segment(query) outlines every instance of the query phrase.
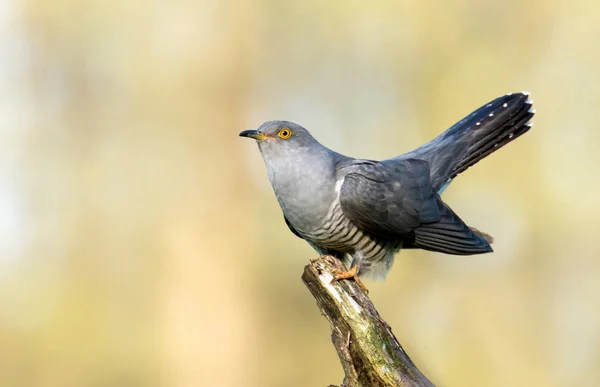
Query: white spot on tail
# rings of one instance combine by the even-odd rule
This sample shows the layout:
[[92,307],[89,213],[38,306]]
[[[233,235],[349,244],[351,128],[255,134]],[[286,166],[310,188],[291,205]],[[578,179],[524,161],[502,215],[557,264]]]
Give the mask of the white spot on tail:
[[527,96],[531,94],[530,93],[529,91],[522,91],[521,93]]
[[532,127],[533,123],[530,121],[526,123],[525,126]]
[[498,147],[499,144],[495,144],[494,147]]
[[492,117],[495,115],[492,113],[490,113],[489,116]]
[[478,122],[477,121],[476,126],[479,126],[480,124],[480,122]]
[[509,105],[506,103],[504,103],[503,106],[505,108]]
[[491,103],[486,106],[487,107],[489,107],[493,105]]
[[514,133],[510,133],[508,138],[510,139],[514,137]]
[[525,102],[525,103],[530,105],[533,104],[533,100],[529,99],[528,98]]
[[534,114],[536,111],[536,109],[534,108],[530,108],[528,111],[528,113],[530,113]]

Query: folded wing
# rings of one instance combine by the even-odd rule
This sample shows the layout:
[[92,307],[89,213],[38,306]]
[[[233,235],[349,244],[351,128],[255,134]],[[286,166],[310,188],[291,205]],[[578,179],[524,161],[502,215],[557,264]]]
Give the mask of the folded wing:
[[340,203],[343,213],[361,230],[381,240],[402,240],[404,248],[418,248],[450,254],[465,255],[484,253],[492,251],[491,246],[480,236],[475,233],[443,202],[432,186],[428,161],[413,159],[389,160],[381,162],[369,161],[358,161],[339,170],[345,178],[340,190]]

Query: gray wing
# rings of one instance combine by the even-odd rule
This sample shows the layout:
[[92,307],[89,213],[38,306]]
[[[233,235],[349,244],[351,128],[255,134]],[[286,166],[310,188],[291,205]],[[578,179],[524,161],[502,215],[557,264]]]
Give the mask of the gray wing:
[[340,203],[343,213],[361,230],[379,239],[388,240],[402,240],[405,248],[416,248],[453,254],[477,254],[491,251],[491,247],[484,239],[473,232],[448,206],[443,203],[431,183],[429,164],[423,160],[409,159],[405,160],[389,160],[381,162],[367,161],[358,161],[339,170],[345,176],[340,191]]
[[427,162],[420,160],[402,160],[394,163],[376,162],[367,162],[356,164],[348,168],[340,193],[340,204],[345,215],[361,229],[374,235],[394,238],[400,235],[409,234],[422,223],[429,223],[439,220],[440,214],[437,196],[432,188],[429,175],[429,168]]

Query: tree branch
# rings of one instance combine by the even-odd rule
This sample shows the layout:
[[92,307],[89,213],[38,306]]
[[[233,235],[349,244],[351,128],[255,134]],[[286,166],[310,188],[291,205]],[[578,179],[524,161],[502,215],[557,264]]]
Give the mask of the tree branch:
[[389,387],[394,386],[411,387],[434,386],[416,367],[393,334],[388,324],[383,320],[366,294],[351,280],[344,280],[331,284],[333,269],[346,270],[337,258],[326,256],[313,261],[305,267],[302,279],[316,300],[319,308],[331,324],[332,339],[345,373],[345,377],[341,387]]

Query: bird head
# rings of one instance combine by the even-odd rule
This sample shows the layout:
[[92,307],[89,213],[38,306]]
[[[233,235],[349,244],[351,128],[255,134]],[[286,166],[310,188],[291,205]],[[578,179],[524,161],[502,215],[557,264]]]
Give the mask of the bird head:
[[264,123],[256,130],[246,130],[240,133],[239,136],[251,138],[256,140],[260,150],[264,157],[281,156],[306,148],[317,142],[306,129],[295,123],[287,121],[269,121]]

